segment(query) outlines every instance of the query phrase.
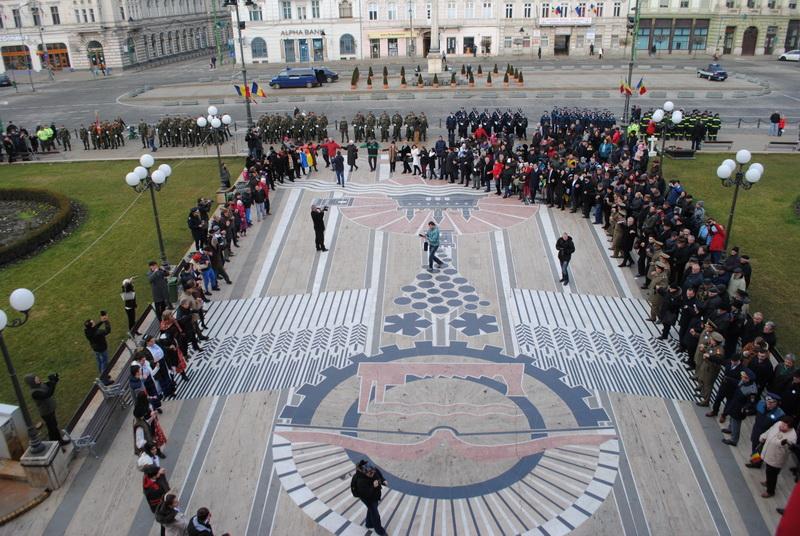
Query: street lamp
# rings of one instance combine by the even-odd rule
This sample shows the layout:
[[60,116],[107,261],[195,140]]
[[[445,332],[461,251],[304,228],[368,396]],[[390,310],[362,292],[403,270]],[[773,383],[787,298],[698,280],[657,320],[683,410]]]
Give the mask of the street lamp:
[[220,151],[220,138],[223,136],[224,130],[232,121],[231,115],[225,114],[219,116],[219,110],[213,105],[207,108],[208,116],[206,117],[201,116],[197,118],[196,123],[199,128],[204,129],[209,126],[211,130],[210,134],[216,147],[217,156],[220,181],[220,187],[224,190],[230,188],[230,183],[229,178],[224,175]]
[[735,156],[735,161],[731,159],[725,159],[717,169],[716,173],[723,186],[728,187],[735,186],[734,193],[726,230],[725,249],[727,250],[731,234],[734,214],[739,190],[740,187],[748,190],[760,180],[764,171],[764,167],[759,163],[752,163],[745,172],[744,165],[751,161],[751,152],[745,149],[740,149]]
[[34,295],[30,290],[23,288],[18,288],[11,293],[9,301],[12,308],[21,313],[23,317],[9,321],[5,312],[0,308],[0,347],[23,418],[28,431],[30,453],[36,455],[41,453],[47,448],[40,440],[37,430],[33,425],[27,405],[19,384],[14,366],[4,340],[3,334],[5,327],[14,328],[19,327],[26,323],[29,317],[29,312],[35,301]]
[[[248,87],[246,64],[244,59],[242,30],[244,26],[240,19],[238,0],[225,0],[223,5],[226,7],[234,7],[235,9],[237,24],[238,38],[240,51],[241,63],[242,67],[241,70],[244,86]],[[245,94],[246,113],[248,129],[254,127],[250,105],[250,100]],[[255,5],[254,0],[245,0],[245,6],[251,6]]]
[[139,160],[140,166],[138,166],[131,172],[126,175],[125,179],[126,183],[136,191],[140,193],[149,190],[151,198],[153,212],[159,245],[162,265],[167,265],[168,263],[165,251],[154,191],[159,191],[173,171],[168,164],[162,164],[156,169],[151,172],[150,169],[155,163],[154,158],[149,154],[143,154]]
[[679,110],[674,110],[674,103],[670,101],[666,101],[662,108],[655,110],[652,117],[653,121],[657,124],[661,126],[662,143],[660,164],[661,168],[661,176],[664,177],[665,151],[665,146],[667,134],[667,130],[669,125],[666,119],[666,113],[671,113],[670,120],[673,126],[682,122],[683,118],[682,112]]

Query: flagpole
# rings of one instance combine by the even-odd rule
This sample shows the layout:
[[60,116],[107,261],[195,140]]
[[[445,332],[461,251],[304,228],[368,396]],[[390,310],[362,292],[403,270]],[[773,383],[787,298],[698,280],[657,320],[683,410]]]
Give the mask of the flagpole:
[[[631,88],[633,68],[636,58],[636,41],[638,34],[638,30],[640,14],[639,5],[639,0],[636,0],[634,10],[634,21],[631,38],[631,54],[628,69],[627,84]],[[622,123],[628,125],[631,93],[626,92]]]

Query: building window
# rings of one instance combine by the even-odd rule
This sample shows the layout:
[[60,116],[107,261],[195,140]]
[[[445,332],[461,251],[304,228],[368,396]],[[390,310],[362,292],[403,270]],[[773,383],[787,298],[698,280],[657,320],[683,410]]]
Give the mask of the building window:
[[797,4],[795,0],[790,0],[788,3],[788,8],[793,10],[797,8]]
[[407,14],[410,20],[416,19],[416,6],[415,2],[412,2],[407,4]]
[[484,1],[483,4],[483,17],[487,19],[491,18],[492,16],[492,2],[488,2]]
[[452,55],[456,53],[457,43],[456,37],[447,37],[446,40],[446,53],[450,55]]
[[387,40],[388,52],[388,57],[397,57],[399,54],[399,46],[397,38],[390,38]]
[[263,12],[261,11],[260,6],[256,5],[254,9],[250,10],[249,14],[251,22],[252,21],[262,21],[263,19]]
[[567,4],[561,4],[560,9],[560,16],[561,18],[565,18],[569,16],[569,5]]
[[546,34],[541,36],[540,44],[540,48],[545,49],[549,48],[549,38]]
[[289,20],[292,19],[292,15],[291,2],[289,1],[283,1],[281,4],[282,10],[281,14],[283,19]]
[[307,7],[305,6],[298,6],[297,9],[297,17],[300,21],[301,20],[307,19]]
[[669,0],[659,0],[659,7],[662,8],[669,8]]
[[585,36],[580,34],[576,36],[576,48],[584,48],[585,44]]
[[124,7],[122,6],[119,7],[120,17],[122,21],[125,21],[125,18]]
[[50,9],[53,25],[59,25],[61,24],[59,11],[57,6],[51,6]]
[[577,8],[577,12],[580,17],[586,17],[586,3],[584,2],[580,2]]
[[[505,19],[509,19],[513,18],[513,4],[509,3],[505,3]],[[511,47],[506,47],[509,48]]]
[[[343,34],[340,39],[340,55],[355,55],[355,41],[352,35],[348,34]],[[340,7],[341,10],[341,4]]]
[[774,0],[768,0],[767,5],[768,8],[771,9],[775,9],[776,5],[776,1]]
[[251,40],[251,54],[253,58],[267,58],[267,47],[264,38],[257,37]]
[[689,37],[691,32],[689,28],[675,28],[672,37],[672,42],[671,46],[672,50],[688,50],[689,46]]
[[726,8],[734,8],[735,6],[735,0],[726,0],[725,4]]
[[504,48],[508,49],[512,48],[512,37],[508,36],[506,36],[505,35],[503,44]]
[[456,3],[453,1],[449,1],[447,7],[447,17],[451,19],[456,18]]
[[601,1],[601,3],[598,3],[594,9],[594,15],[598,17],[603,17],[604,5]]
[[636,46],[637,50],[649,50],[650,28],[645,28],[639,27],[637,35]]
[[95,18],[94,9],[92,8],[89,9],[90,18],[91,22],[95,22]]
[[689,0],[680,0],[680,8],[688,8],[689,6]]
[[474,2],[472,1],[468,1],[465,5],[465,11],[464,16],[469,19],[474,18],[475,13],[474,8]]
[[83,21],[84,23],[88,23],[87,9],[82,9],[82,13]]
[[526,18],[531,18],[532,14],[532,4],[530,3],[525,3],[523,7],[523,17]]
[[[345,0],[339,4],[339,18],[352,18],[352,6],[349,1]],[[349,35],[348,33],[344,35]],[[342,39],[345,37],[343,35]],[[352,36],[349,37],[352,39]]]
[[621,2],[614,2],[613,7],[613,17],[619,17],[621,12]]
[[78,9],[75,9],[74,11],[76,24],[81,22],[80,17],[80,13]]
[[312,18],[316,19],[320,18],[320,4],[319,0],[312,0],[311,4]]
[[31,13],[33,21],[33,25],[36,27],[40,27],[41,25],[41,21],[40,12],[39,14],[38,8],[34,7],[32,8],[31,9]]
[[549,18],[550,16],[550,4],[548,3],[543,3],[541,7],[541,18]]
[[372,21],[378,20],[378,9],[377,4],[372,3],[368,5],[368,19]]
[[653,40],[656,50],[667,50],[669,43],[669,37],[671,32],[670,28],[655,28],[653,31]]
[[695,28],[694,30],[692,42],[692,50],[705,50],[707,40],[708,28]]
[[12,14],[14,22],[15,27],[18,28],[22,27],[22,23],[21,16],[19,9],[12,9]]
[[397,20],[397,8],[396,4],[392,2],[388,4],[387,9],[387,16],[388,20]]

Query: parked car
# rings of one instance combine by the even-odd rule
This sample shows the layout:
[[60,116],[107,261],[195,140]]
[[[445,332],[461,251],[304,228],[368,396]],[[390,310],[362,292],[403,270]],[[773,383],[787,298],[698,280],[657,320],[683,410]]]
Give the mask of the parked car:
[[712,81],[723,81],[727,79],[728,75],[726,71],[718,64],[714,63],[708,65],[705,69],[697,69],[697,76],[700,78],[706,78]]
[[9,87],[13,85],[12,81],[11,80],[8,75],[4,74],[0,74],[0,87]]
[[288,68],[271,79],[269,85],[274,89],[303,87],[310,88],[320,86],[321,84],[318,79],[315,70],[311,68]]
[[778,59],[780,61],[800,61],[800,50],[790,50],[780,55]]
[[339,74],[331,70],[326,67],[315,67],[314,70],[317,76],[317,80],[321,83],[331,83],[339,80]]

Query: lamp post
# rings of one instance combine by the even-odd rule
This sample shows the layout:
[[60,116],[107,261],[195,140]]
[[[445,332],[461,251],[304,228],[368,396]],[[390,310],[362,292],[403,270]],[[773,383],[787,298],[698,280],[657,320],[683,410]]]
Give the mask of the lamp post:
[[0,347],[19,406],[28,432],[30,453],[36,455],[41,453],[47,448],[40,440],[37,430],[33,425],[27,405],[18,381],[15,369],[3,337],[5,327],[14,328],[19,327],[26,323],[29,317],[29,311],[33,307],[35,299],[33,294],[29,289],[19,288],[11,293],[9,301],[12,308],[21,313],[23,317],[9,321],[5,312],[0,308]]
[[[229,7],[234,7],[235,9],[237,24],[238,38],[241,61],[241,70],[244,86],[248,87],[246,64],[244,59],[242,30],[244,25],[240,19],[238,0],[225,0],[224,6]],[[250,104],[250,99],[245,95],[246,114],[248,129],[253,127],[254,123],[253,122]],[[245,0],[244,6],[250,6],[255,5],[254,0]]]
[[745,149],[740,149],[735,156],[735,161],[731,159],[725,159],[717,169],[717,176],[721,181],[722,185],[726,187],[734,186],[734,193],[726,230],[725,249],[727,251],[732,229],[733,220],[738,196],[739,187],[748,190],[760,180],[764,171],[764,167],[759,163],[751,163],[745,172],[744,165],[751,161],[751,152]]
[[159,191],[173,171],[168,164],[162,164],[156,169],[151,172],[150,168],[154,165],[155,161],[153,157],[149,154],[143,154],[139,160],[140,166],[138,166],[131,172],[126,175],[125,179],[126,183],[136,191],[140,193],[146,190],[150,191],[153,212],[159,245],[160,252],[160,256],[163,266],[168,264],[164,246],[154,191]]
[[416,42],[414,34],[413,19],[413,9],[412,4],[410,1],[407,5],[408,9],[409,20],[410,30],[410,57],[414,57],[416,54]]
[[222,190],[230,188],[230,183],[229,178],[224,175],[220,151],[220,138],[222,137],[224,128],[231,124],[232,118],[227,114],[219,115],[219,110],[213,105],[207,108],[208,117],[198,117],[196,121],[197,126],[202,129],[208,127],[212,128],[210,134],[216,147],[219,174],[220,178],[220,186]]
[[[661,167],[661,175],[664,176],[665,152],[665,148],[667,133],[667,129],[669,125],[666,119],[666,114],[671,112],[670,121],[673,125],[677,125],[682,122],[683,118],[682,112],[679,110],[674,110],[674,103],[670,101],[666,101],[662,108],[656,110],[653,114],[652,118],[655,123],[661,126],[661,134],[662,138],[660,163]],[[652,149],[649,154],[651,157],[654,156]]]

